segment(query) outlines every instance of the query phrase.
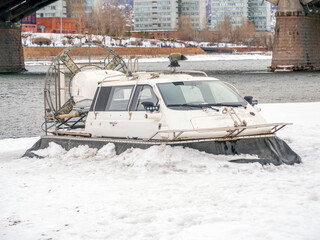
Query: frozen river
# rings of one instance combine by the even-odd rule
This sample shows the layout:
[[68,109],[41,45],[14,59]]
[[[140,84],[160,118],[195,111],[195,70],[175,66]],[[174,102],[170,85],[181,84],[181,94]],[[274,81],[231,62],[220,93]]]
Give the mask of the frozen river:
[[[191,69],[205,71],[209,75],[230,83],[236,86],[242,95],[251,95],[261,103],[309,102],[316,102],[320,101],[320,72],[271,73],[267,73],[266,69],[271,63],[271,59],[249,60],[235,60],[213,61],[211,60],[201,61],[201,56],[197,56],[197,61],[190,61],[180,62],[181,70]],[[27,65],[28,72],[17,74],[12,74],[0,75],[0,110],[1,114],[0,123],[0,138],[38,136],[42,134],[40,127],[43,121],[42,117],[43,113],[43,95],[44,79],[48,66],[31,65]],[[155,63],[155,59],[140,62],[140,70],[153,71],[168,69],[168,61],[164,60]]]

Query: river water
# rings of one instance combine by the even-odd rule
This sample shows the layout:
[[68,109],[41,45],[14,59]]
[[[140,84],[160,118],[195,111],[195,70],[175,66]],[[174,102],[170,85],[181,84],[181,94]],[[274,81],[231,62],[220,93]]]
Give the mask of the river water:
[[[180,63],[181,67],[180,70],[185,70],[189,69],[205,71],[208,75],[230,83],[236,86],[242,95],[251,95],[261,103],[290,102],[320,102],[320,72],[300,72],[278,73],[269,73],[265,70],[271,64],[270,60],[229,60],[227,61],[188,61]],[[48,66],[30,66],[26,65],[28,72],[16,74],[0,74],[0,139],[16,137],[21,137],[38,136],[42,134],[41,125],[43,121],[42,117],[43,113],[43,95],[44,79]],[[157,63],[147,62],[145,63],[140,63],[140,70],[154,71],[167,70],[168,62],[159,62]]]

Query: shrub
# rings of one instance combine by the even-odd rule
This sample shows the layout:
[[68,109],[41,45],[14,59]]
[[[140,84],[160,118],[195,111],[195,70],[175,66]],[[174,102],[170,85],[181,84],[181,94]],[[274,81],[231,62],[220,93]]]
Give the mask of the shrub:
[[65,38],[70,39],[75,39],[77,37],[74,35],[66,35]]
[[22,33],[21,36],[23,38],[27,38],[31,36],[32,34],[28,32],[26,33]]
[[33,39],[33,43],[41,46],[42,45],[50,45],[52,42],[52,40],[48,38],[40,37]]
[[96,39],[92,41],[93,43],[102,44],[102,41],[97,39]]
[[86,37],[84,36],[86,35],[78,34],[74,36],[76,37],[75,38],[80,40]]

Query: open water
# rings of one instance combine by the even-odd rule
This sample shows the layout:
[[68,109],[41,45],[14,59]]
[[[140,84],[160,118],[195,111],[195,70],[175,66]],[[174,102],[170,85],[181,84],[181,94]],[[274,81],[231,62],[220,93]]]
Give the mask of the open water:
[[[270,64],[270,60],[230,60],[226,61],[193,61],[180,62],[181,70],[186,70],[188,69],[205,71],[208,75],[230,83],[236,86],[243,96],[251,95],[261,103],[290,102],[320,102],[320,72],[299,72],[277,73],[268,73],[266,70]],[[17,74],[4,74],[0,75],[0,139],[4,138],[21,137],[38,136],[42,134],[41,125],[43,121],[42,117],[43,113],[43,95],[44,79],[48,66],[26,66],[28,72]],[[152,63],[140,63],[140,70],[153,71],[167,70],[168,62]]]

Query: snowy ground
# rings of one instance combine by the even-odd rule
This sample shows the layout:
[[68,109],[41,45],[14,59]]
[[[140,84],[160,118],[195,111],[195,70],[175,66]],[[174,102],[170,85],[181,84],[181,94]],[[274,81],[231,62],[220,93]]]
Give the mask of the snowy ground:
[[262,166],[258,164],[238,164],[226,162],[227,157],[210,155],[190,149],[164,147],[153,147],[147,150],[133,149],[115,157],[113,145],[107,145],[99,151],[82,146],[67,152],[57,145],[53,145],[42,152],[44,159],[19,159],[20,155],[38,139],[36,138],[10,139],[0,140],[0,239],[134,239],[227,239],[238,239],[319,240],[320,230],[320,103],[302,103],[300,104],[269,104],[261,105],[264,116],[271,122],[294,122],[293,126],[288,127],[279,133],[302,158],[303,164],[291,166]]

